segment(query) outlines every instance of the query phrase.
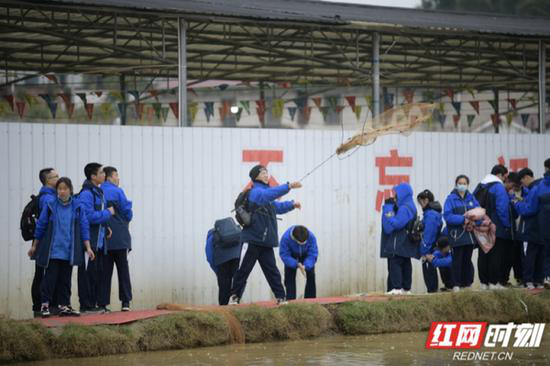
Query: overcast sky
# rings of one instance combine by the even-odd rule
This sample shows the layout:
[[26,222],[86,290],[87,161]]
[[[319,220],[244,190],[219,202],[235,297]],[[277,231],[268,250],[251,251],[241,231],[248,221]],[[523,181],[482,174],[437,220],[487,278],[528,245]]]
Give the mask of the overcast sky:
[[421,0],[323,0],[325,1],[345,3],[352,3],[372,5],[387,6],[397,7],[414,8],[420,5]]

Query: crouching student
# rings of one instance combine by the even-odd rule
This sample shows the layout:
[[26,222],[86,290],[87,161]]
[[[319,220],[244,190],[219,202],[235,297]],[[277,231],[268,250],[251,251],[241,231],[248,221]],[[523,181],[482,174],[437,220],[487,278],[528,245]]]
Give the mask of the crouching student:
[[56,185],[57,199],[48,203],[41,213],[35,229],[35,239],[28,255],[34,257],[38,265],[45,268],[45,272],[41,287],[41,313],[44,318],[50,316],[49,304],[51,303],[54,292],[57,290],[60,316],[80,316],[79,312],[73,309],[70,304],[71,290],[71,282],[73,266],[81,265],[84,261],[84,249],[93,261],[95,257],[90,245],[90,235],[87,217],[77,200],[73,198],[73,187],[69,178],[63,177],[58,180]]
[[215,230],[214,228],[208,231],[205,250],[207,260],[210,266],[215,273],[217,278],[218,288],[218,301],[219,305],[228,305],[231,292],[232,280],[239,266],[240,257],[242,246],[239,241],[232,243],[222,243],[220,239],[215,234]]
[[421,241],[420,250],[420,254],[422,258],[422,267],[423,277],[427,288],[427,292],[430,293],[437,292],[438,288],[438,277],[436,268],[432,263],[426,260],[426,255],[431,254],[435,247],[436,241],[441,232],[442,226],[442,208],[440,203],[436,201],[432,192],[426,189],[417,196],[417,200],[423,210],[423,219],[424,229]]
[[303,226],[297,225],[289,228],[283,235],[280,242],[280,257],[285,264],[284,281],[286,291],[287,299],[292,300],[296,299],[296,274],[298,268],[306,277],[306,282],[304,298],[316,298],[315,266],[318,255],[318,249],[316,239],[313,233]]
[[451,270],[452,264],[452,256],[450,242],[448,238],[443,236],[438,239],[436,244],[436,248],[432,254],[426,254],[426,261],[428,262],[436,268],[438,268],[442,279],[444,283],[448,284],[452,284],[452,274]]
[[420,258],[418,245],[413,244],[408,237],[406,228],[409,223],[417,217],[417,211],[413,199],[413,191],[411,187],[408,183],[401,183],[393,188],[394,194],[394,198],[387,199],[383,207],[382,218],[381,253],[381,258],[387,258],[388,264],[388,290],[387,294],[391,295],[406,294],[410,294],[412,282],[412,269],[411,258]]

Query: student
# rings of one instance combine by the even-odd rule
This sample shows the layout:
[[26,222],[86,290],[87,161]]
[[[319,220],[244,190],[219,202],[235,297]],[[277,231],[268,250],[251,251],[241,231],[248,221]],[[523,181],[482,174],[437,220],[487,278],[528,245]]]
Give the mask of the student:
[[388,290],[387,294],[392,295],[407,294],[411,294],[410,290],[412,283],[412,269],[411,258],[420,258],[420,254],[418,245],[413,244],[409,239],[406,232],[406,228],[409,223],[417,217],[417,211],[413,199],[413,191],[411,187],[408,183],[401,183],[393,188],[394,198],[386,199],[383,209],[382,216],[381,258],[387,258],[388,262]]
[[[454,258],[451,269],[453,285],[453,291],[458,291],[462,288],[468,288],[472,285],[474,278],[474,268],[472,262],[472,255],[474,247],[477,243],[474,234],[466,229],[466,220],[464,215],[467,211],[480,206],[475,197],[469,192],[468,188],[470,181],[466,175],[459,175],[455,180],[455,187],[445,200],[443,217],[446,223],[446,227],[444,233],[449,239],[452,249]],[[482,280],[482,288],[485,284]]]
[[208,263],[216,275],[218,286],[218,301],[219,305],[228,305],[229,301],[232,283],[232,280],[239,266],[239,262],[242,246],[240,242],[236,242],[232,245],[228,244],[223,245],[216,240],[216,236],[214,234],[214,228],[208,231],[205,250]]
[[300,209],[302,205],[298,202],[290,201],[281,202],[275,200],[286,194],[292,189],[296,189],[302,186],[300,182],[288,183],[274,187],[268,187],[269,177],[267,169],[261,165],[256,165],[251,170],[249,174],[253,184],[248,196],[248,207],[252,215],[251,224],[243,228],[241,235],[241,240],[246,251],[241,264],[234,277],[229,305],[238,304],[243,294],[247,279],[257,260],[279,304],[286,304],[285,293],[281,280],[281,276],[276,264],[273,248],[279,245],[277,222],[277,214],[284,214],[296,208]]
[[432,254],[437,240],[441,232],[443,223],[442,216],[442,208],[440,203],[436,201],[432,192],[427,189],[417,195],[417,200],[423,211],[423,219],[424,229],[421,242],[420,253],[422,260],[422,265],[423,277],[427,288],[427,292],[430,293],[437,292],[438,288],[438,281],[437,270],[430,262],[426,260],[426,255]]
[[132,206],[132,202],[128,200],[123,190],[119,187],[120,183],[120,179],[117,169],[113,167],[105,167],[104,169],[106,180],[101,186],[107,206],[114,208],[115,214],[111,216],[108,225],[112,232],[111,236],[107,241],[107,254],[104,258],[103,269],[103,284],[102,293],[99,300],[99,306],[104,309],[110,304],[111,286],[113,270],[114,265],[116,265],[118,280],[119,299],[121,303],[121,312],[130,311],[130,302],[132,299],[132,291],[128,261],[128,252],[132,249],[131,242],[131,236],[129,230],[129,224],[133,217]]
[[490,290],[499,289],[505,289],[505,271],[504,254],[508,249],[514,245],[512,238],[512,219],[510,204],[510,198],[503,183],[506,179],[508,172],[507,168],[502,165],[495,165],[492,169],[490,174],[483,179],[476,189],[474,195],[479,195],[482,190],[486,190],[488,194],[486,205],[487,214],[496,226],[496,239],[495,244],[491,250],[487,253],[479,250],[478,265],[478,269],[480,272],[480,281],[484,284],[488,281]]
[[110,237],[111,232],[107,225],[111,217],[115,212],[113,207],[106,207],[106,203],[104,198],[104,194],[100,186],[105,180],[105,175],[102,165],[97,163],[90,163],[85,166],[84,172],[86,177],[78,198],[87,217],[90,227],[90,240],[92,249],[96,257],[96,261],[80,264],[78,270],[78,289],[81,312],[109,312],[110,310],[105,307],[101,308],[98,306],[103,284],[103,277],[102,273],[106,252],[105,239]]
[[[446,269],[451,269],[453,257],[452,256],[450,242],[448,238],[442,235],[437,241],[436,246],[436,250],[431,254],[426,254],[426,260],[435,267],[440,269],[440,271]],[[442,276],[443,278],[446,274]]]
[[504,247],[502,252],[503,256],[503,277],[501,281],[502,286],[512,287],[509,281],[510,275],[510,271],[513,269],[515,279],[518,286],[522,287],[523,281],[523,269],[522,265],[524,254],[523,246],[522,242],[518,240],[517,223],[519,217],[512,201],[516,196],[521,195],[521,181],[517,172],[509,172],[504,183],[505,188],[509,195],[510,199],[511,230],[510,237],[513,243],[511,245]]
[[296,273],[298,269],[306,276],[306,281],[304,298],[316,298],[315,266],[318,256],[318,250],[316,238],[312,232],[303,226],[299,225],[288,228],[281,238],[279,255],[285,266],[285,272],[284,281],[288,300],[292,300],[296,299]]
[[[42,212],[49,202],[56,200],[57,194],[55,188],[60,175],[52,168],[45,168],[39,171],[39,179],[42,185],[42,186],[39,192],[39,212]],[[44,274],[44,268],[38,265],[38,264],[35,260],[35,271],[32,283],[31,292],[33,303],[33,312],[35,317],[41,316],[41,291],[40,293],[41,284]],[[55,300],[53,300],[52,305],[57,305]],[[56,299],[56,295],[52,298]]]
[[[524,177],[523,183],[530,183],[531,188],[528,192],[527,197],[522,201],[515,202],[515,208],[525,221],[525,226],[531,230],[526,230],[526,237],[529,239],[525,256],[525,264],[524,279],[528,288],[544,288],[545,262],[547,259],[544,252],[544,248],[550,246],[550,159],[545,160],[545,172],[543,180],[537,183],[527,172]],[[535,234],[535,226],[538,226],[538,235]],[[521,231],[523,234],[523,227]]]
[[69,178],[63,177],[58,180],[56,184],[57,199],[47,203],[41,212],[35,231],[35,239],[29,252],[29,256],[36,258],[37,264],[46,269],[41,285],[41,317],[50,317],[50,305],[55,290],[58,290],[59,316],[77,316],[81,314],[70,306],[72,269],[74,265],[80,265],[84,260],[84,248],[88,254],[91,260],[94,261],[94,254],[90,246],[89,228],[87,218],[77,200],[73,198],[73,186]]

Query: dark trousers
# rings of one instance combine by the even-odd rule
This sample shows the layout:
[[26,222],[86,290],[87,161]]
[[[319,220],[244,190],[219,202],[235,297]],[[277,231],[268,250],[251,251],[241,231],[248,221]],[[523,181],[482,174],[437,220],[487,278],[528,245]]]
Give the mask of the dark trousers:
[[50,304],[53,298],[55,290],[57,292],[59,305],[64,305],[62,306],[70,305],[71,289],[71,282],[73,266],[71,265],[69,261],[56,259],[50,259],[48,266],[45,270],[41,285],[41,303],[46,303]]
[[[296,280],[297,268],[293,268],[285,266],[285,270],[284,281],[285,286],[288,300],[292,300],[296,299]],[[304,298],[316,298],[315,268],[306,271],[306,282],[305,289]]]
[[106,256],[103,252],[103,250],[95,251],[95,261],[88,261],[87,265],[84,264],[78,267],[78,291],[80,306],[81,309],[89,309],[98,306],[100,293],[101,293],[103,264]]
[[524,256],[523,277],[524,283],[530,283],[543,284],[544,280],[545,253],[544,252],[546,246],[532,242],[528,242],[527,249]]
[[430,262],[426,261],[427,262],[422,263],[422,271],[424,280],[428,293],[433,293],[438,291],[438,278],[437,269]]
[[408,292],[411,288],[412,282],[412,269],[411,258],[405,257],[396,256],[388,258],[388,291],[395,289],[402,289]]
[[546,242],[544,245],[544,272],[545,278],[550,278],[550,242]]
[[239,258],[236,258],[221,264],[218,267],[217,277],[218,289],[218,299],[219,305],[226,305],[228,304],[231,292],[232,280],[239,266]]
[[494,285],[498,283],[502,280],[503,276],[502,249],[504,245],[507,245],[507,240],[499,238],[496,238],[495,244],[489,252],[485,254],[480,248],[479,252],[478,263],[479,279],[482,284],[492,284]]
[[445,288],[450,289],[454,286],[452,267],[440,267],[439,270],[440,275]]
[[31,288],[31,292],[33,304],[33,311],[37,312],[40,311],[42,301],[41,296],[41,285],[44,275],[44,268],[35,264],[35,271],[33,279]]
[[132,299],[132,292],[127,254],[129,250],[125,249],[119,250],[110,250],[103,258],[103,268],[100,274],[101,278],[101,292],[98,300],[98,304],[101,308],[110,304],[111,286],[114,266],[116,265],[118,281],[119,299],[122,303],[129,303]]
[[465,245],[463,246],[453,247],[452,252],[453,258],[451,267],[453,286],[464,287],[468,287],[472,285],[474,278],[474,269],[473,264],[471,259],[474,247],[473,245]]
[[259,262],[262,270],[268,282],[270,287],[276,298],[285,298],[285,291],[282,284],[280,272],[277,267],[273,248],[260,246],[249,243],[247,249],[240,267],[235,274],[232,287],[231,294],[241,298],[249,275],[257,261]]
[[513,268],[514,273],[514,277],[516,281],[521,282],[523,269],[522,268],[523,247],[523,243],[517,241],[507,240],[503,244],[501,251],[502,255],[502,277],[500,281],[501,284],[504,285],[509,282],[510,272]]

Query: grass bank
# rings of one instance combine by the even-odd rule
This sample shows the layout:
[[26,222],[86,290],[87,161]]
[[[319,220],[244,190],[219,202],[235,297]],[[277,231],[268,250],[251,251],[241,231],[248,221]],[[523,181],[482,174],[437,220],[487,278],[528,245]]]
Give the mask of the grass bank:
[[550,322],[550,290],[534,296],[521,291],[506,290],[493,292],[469,292],[407,297],[377,302],[358,301],[339,304],[322,305],[297,303],[270,309],[254,306],[233,308],[229,307],[211,311],[186,311],[118,326],[92,326],[68,325],[60,329],[49,329],[32,321],[16,321],[0,317],[0,363],[41,360],[52,358],[87,357],[145,351],[168,350],[246,342],[250,343],[301,339],[333,334],[355,335],[428,330],[431,321],[486,321],[492,323],[517,322]]

